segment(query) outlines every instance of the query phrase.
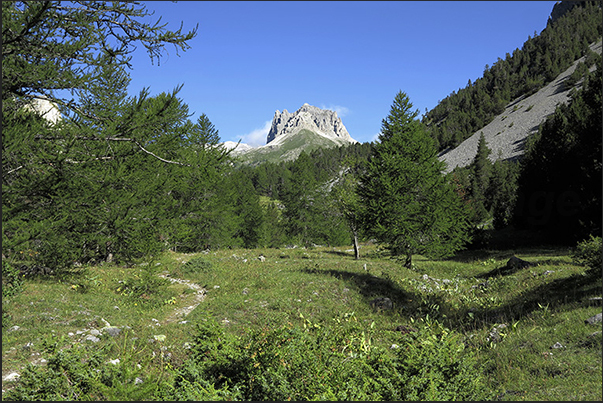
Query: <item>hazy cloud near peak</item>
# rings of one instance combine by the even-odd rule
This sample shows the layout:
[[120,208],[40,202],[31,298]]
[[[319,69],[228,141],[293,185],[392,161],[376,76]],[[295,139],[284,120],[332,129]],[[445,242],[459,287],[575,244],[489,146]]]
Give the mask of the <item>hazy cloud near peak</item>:
[[262,128],[258,128],[254,130],[249,133],[242,136],[242,142],[249,145],[253,147],[257,147],[265,145],[268,133],[271,127],[272,122],[271,120],[266,122]]
[[321,109],[325,109],[335,111],[340,118],[344,117],[345,116],[350,112],[348,108],[344,106],[336,105],[331,105],[325,106],[324,104],[320,106]]

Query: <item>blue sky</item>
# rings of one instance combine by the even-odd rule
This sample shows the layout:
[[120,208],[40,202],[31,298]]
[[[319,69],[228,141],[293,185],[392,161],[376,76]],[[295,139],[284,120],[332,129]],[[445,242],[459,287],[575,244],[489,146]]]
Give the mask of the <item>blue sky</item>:
[[192,121],[204,112],[218,130],[222,141],[241,141],[254,146],[265,144],[267,131],[276,110],[294,112],[305,103],[337,111],[351,136],[362,143],[375,139],[398,91],[406,92],[415,108],[422,113],[435,107],[440,100],[482,76],[486,64],[491,65],[523,45],[527,38],[544,30],[555,1],[367,1],[233,1],[149,1],[144,3],[149,11],[154,11],[152,22],[159,17],[173,30],[179,29],[181,21],[186,31],[199,24],[198,35],[189,43],[192,48],[177,55],[174,46],[168,46],[160,64],[153,65],[144,51],[137,50],[132,60],[130,95],[137,95],[143,87],[149,87],[152,95],[170,91],[180,84],[184,85],[179,95],[193,114]]

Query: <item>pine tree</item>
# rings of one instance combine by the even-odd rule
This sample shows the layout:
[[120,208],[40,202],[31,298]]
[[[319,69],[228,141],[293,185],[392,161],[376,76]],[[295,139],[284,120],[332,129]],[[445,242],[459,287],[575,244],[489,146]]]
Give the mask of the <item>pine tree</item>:
[[[195,31],[184,34],[167,30],[164,25],[150,25],[139,20],[150,15],[141,4],[74,1],[14,2],[2,2],[2,102],[3,256],[17,259],[20,251],[29,250],[37,257],[26,263],[60,269],[79,261],[120,259],[131,260],[159,249],[159,230],[164,224],[170,203],[167,194],[173,168],[190,166],[186,161],[176,161],[188,125],[186,121],[188,110],[176,97],[177,91],[150,98],[147,88],[134,98],[127,97],[129,59],[137,44],[144,46],[153,60],[158,60],[166,44],[172,44],[178,49],[188,49],[187,42],[195,36]],[[38,98],[61,110],[62,120],[49,123],[32,111],[30,105]]]
[[335,200],[335,205],[345,219],[350,231],[352,239],[355,259],[357,260],[360,258],[359,247],[359,239],[360,223],[359,212],[360,208],[358,195],[356,191],[358,182],[357,175],[354,171],[359,162],[349,162],[342,166],[341,174],[337,179],[332,190],[332,195]]
[[501,229],[511,224],[512,215],[516,200],[517,179],[519,168],[519,164],[515,162],[507,161],[500,159],[493,164],[492,170],[492,174],[487,193],[487,197],[490,201],[493,221],[493,227],[496,229]]
[[490,203],[486,198],[486,193],[488,189],[492,168],[492,164],[488,157],[491,152],[486,143],[483,131],[480,135],[476,155],[469,167],[471,174],[471,203],[472,209],[470,219],[473,225],[479,225],[489,218],[489,208]]
[[405,266],[411,268],[413,254],[423,254],[434,257],[445,257],[460,249],[468,239],[466,214],[460,199],[442,174],[443,164],[438,158],[434,142],[426,132],[422,124],[417,119],[418,111],[411,111],[412,105],[407,95],[400,91],[395,98],[388,117],[383,120],[379,141],[374,146],[374,152],[361,175],[358,190],[362,212],[361,225],[366,234],[385,244],[394,256],[406,256]]
[[568,104],[560,104],[552,115],[540,126],[539,131],[529,142],[521,166],[521,171],[518,181],[518,198],[514,212],[513,221],[516,226],[546,233],[550,241],[574,243],[591,235],[601,234],[602,188],[601,135],[602,129],[602,65],[599,58],[596,69],[586,78],[583,88],[573,93]]
[[310,157],[307,153],[302,152],[292,165],[290,171],[290,178],[286,183],[286,189],[283,193],[281,199],[285,207],[283,216],[285,220],[287,229],[288,235],[307,246],[315,239],[316,231],[319,225],[317,197],[318,198],[318,184],[313,174],[314,166]]

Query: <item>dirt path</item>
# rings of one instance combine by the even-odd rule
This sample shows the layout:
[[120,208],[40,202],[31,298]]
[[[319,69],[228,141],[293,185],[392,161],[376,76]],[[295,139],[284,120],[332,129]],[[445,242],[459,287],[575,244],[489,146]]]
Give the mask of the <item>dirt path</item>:
[[165,319],[165,323],[175,322],[173,321],[181,320],[193,311],[205,298],[206,294],[206,290],[202,287],[196,284],[191,282],[190,280],[174,278],[170,277],[166,274],[161,274],[158,276],[169,280],[170,282],[175,283],[183,284],[196,292],[193,295],[192,305],[187,306],[177,309]]

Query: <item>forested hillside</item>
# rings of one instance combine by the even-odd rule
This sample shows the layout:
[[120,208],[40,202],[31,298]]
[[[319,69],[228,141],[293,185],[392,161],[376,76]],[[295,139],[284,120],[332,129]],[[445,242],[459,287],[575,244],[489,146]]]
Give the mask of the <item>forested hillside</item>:
[[[362,231],[353,222],[364,206],[356,204],[355,185],[373,157],[373,144],[357,144],[303,153],[294,161],[267,163],[253,167],[240,165],[219,142],[219,131],[204,113],[196,122],[190,121],[188,107],[178,96],[178,89],[152,97],[145,89],[136,97],[126,96],[129,77],[128,57],[135,42],[146,47],[153,58],[159,58],[169,43],[184,51],[195,32],[173,32],[137,22],[130,31],[118,29],[122,22],[98,18],[100,29],[80,40],[78,33],[65,25],[64,12],[79,12],[81,33],[88,29],[87,17],[113,12],[132,21],[147,14],[144,8],[123,4],[107,7],[83,2],[80,8],[64,8],[55,3],[26,3],[18,9],[15,2],[3,3],[3,156],[3,256],[25,270],[59,270],[82,264],[105,261],[125,263],[166,250],[189,252],[228,247],[279,247],[285,245],[350,245],[355,238],[368,239],[370,231]],[[577,90],[572,105],[555,114],[572,114],[575,131],[558,132],[559,141],[546,142],[552,123],[538,137],[550,147],[532,146],[524,165],[487,161],[488,147],[483,143],[472,166],[453,171],[447,178],[465,204],[475,247],[487,241],[484,231],[514,226],[544,230],[525,223],[525,211],[519,208],[532,186],[538,160],[554,161],[552,144],[562,149],[573,143],[571,158],[559,162],[586,189],[600,178],[600,160],[596,160],[600,122],[600,94],[596,85],[600,73],[600,56],[593,53],[567,84],[585,81],[586,95]],[[584,53],[589,44],[601,38],[601,8],[598,2],[583,2],[549,23],[544,31],[525,42],[522,47],[484,70],[484,76],[443,100],[419,122],[433,140],[436,151],[453,146],[487,122],[512,99],[532,93]],[[600,228],[600,218],[593,215],[600,203],[600,193],[589,190],[589,201],[579,215],[580,231],[572,227],[572,241]],[[61,110],[62,120],[51,123],[25,107],[35,98],[50,100]],[[583,125],[585,115],[595,120],[594,126]],[[589,75],[589,65],[599,69]]]
[[[536,92],[578,59],[586,55],[585,60],[563,84],[570,88],[581,82],[591,82],[591,91],[596,91],[596,74],[589,79],[589,70],[601,65],[601,56],[590,49],[589,45],[601,38],[602,29],[600,4],[595,2],[582,2],[550,21],[540,35],[536,34],[510,55],[485,68],[483,77],[447,97],[423,117],[422,121],[440,151],[454,147],[488,123],[514,99],[526,97]],[[472,245],[479,247],[489,243],[491,231],[512,227],[529,228],[551,234],[547,241],[574,242],[589,233],[595,233],[600,226],[592,224],[601,221],[589,206],[588,230],[581,231],[527,224],[535,221],[533,215],[543,214],[534,201],[524,209],[526,193],[535,193],[522,187],[518,190],[518,179],[525,181],[533,168],[524,168],[540,153],[539,159],[558,162],[549,148],[530,153],[524,164],[508,161],[489,162],[488,156],[491,152],[482,138],[476,157],[470,166],[456,169],[448,176],[467,206],[468,216],[472,226]],[[272,200],[284,213],[277,222],[284,227],[276,232],[293,236],[303,234],[304,243],[330,244],[334,240],[341,241],[347,238],[338,209],[333,204],[325,203],[298,204],[305,191],[291,191],[292,187],[302,187],[307,193],[325,192],[325,184],[338,180],[347,167],[340,166],[343,160],[359,169],[371,152],[371,147],[357,146],[341,147],[336,151],[321,150],[301,157],[299,161],[279,164],[265,164],[253,169],[244,169],[245,175],[251,178],[257,193]],[[580,177],[577,171],[589,169],[589,177],[600,178],[593,170],[601,162],[595,158],[600,131],[591,129],[580,133],[593,147],[589,155],[573,154],[556,167],[555,172],[567,166],[576,178]],[[563,189],[565,182],[551,180],[548,203],[566,203],[557,199],[568,189]],[[580,103],[584,113],[597,122],[597,105]],[[596,186],[589,189],[589,205],[600,205]],[[546,226],[554,225],[555,215],[547,215]],[[577,217],[565,211],[565,221],[573,222]],[[326,235],[324,222],[329,222],[330,235]],[[341,154],[353,153],[353,158],[340,158]],[[578,88],[572,96],[575,100],[581,96]],[[557,155],[563,152],[558,142]],[[584,164],[590,164],[588,168],[579,168]],[[363,148],[362,154],[353,150]]]
[[540,34],[536,33],[511,54],[507,53],[504,58],[500,58],[491,66],[485,65],[483,76],[473,82],[469,81],[466,87],[452,93],[424,115],[423,120],[432,136],[437,140],[439,149],[444,150],[455,147],[482,127],[489,123],[497,115],[514,99],[532,94],[552,80],[580,57],[587,55],[586,66],[591,66],[596,56],[588,50],[589,45],[601,38],[603,17],[600,1],[579,2],[561,17],[549,22],[547,26]]

